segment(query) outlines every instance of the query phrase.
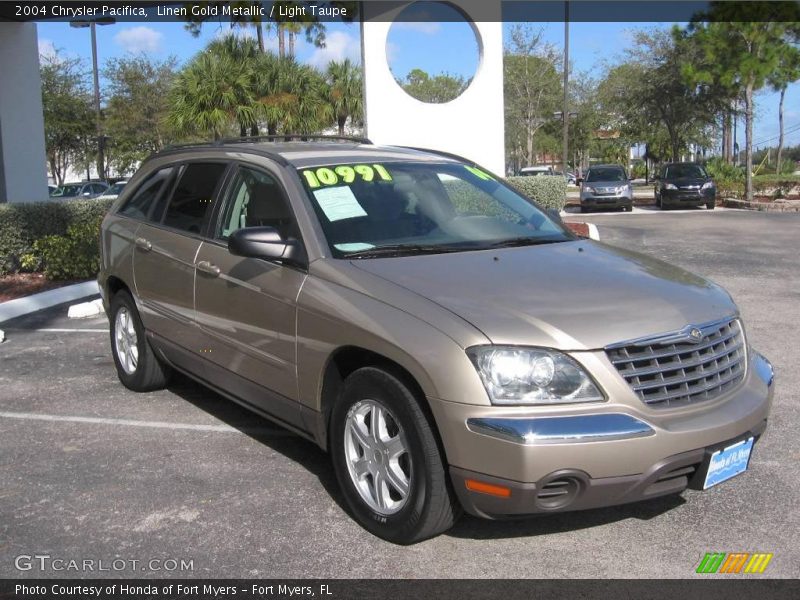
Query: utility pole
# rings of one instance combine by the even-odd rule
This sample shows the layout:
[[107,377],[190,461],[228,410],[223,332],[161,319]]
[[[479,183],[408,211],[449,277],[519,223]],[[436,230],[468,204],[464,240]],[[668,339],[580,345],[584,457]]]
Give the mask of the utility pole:
[[115,23],[115,19],[111,18],[100,18],[89,20],[75,20],[70,22],[70,26],[74,28],[90,28],[91,38],[93,74],[94,96],[94,103],[96,122],[96,132],[98,148],[97,163],[97,170],[98,178],[102,180],[106,180],[105,157],[105,137],[102,130],[100,99],[99,74],[97,52],[96,25],[109,25]]
[[563,77],[564,99],[563,114],[563,152],[562,157],[563,163],[562,168],[562,172],[566,174],[568,170],[568,163],[569,125],[569,97],[568,93],[569,71],[569,1],[565,0],[564,35],[564,54]]

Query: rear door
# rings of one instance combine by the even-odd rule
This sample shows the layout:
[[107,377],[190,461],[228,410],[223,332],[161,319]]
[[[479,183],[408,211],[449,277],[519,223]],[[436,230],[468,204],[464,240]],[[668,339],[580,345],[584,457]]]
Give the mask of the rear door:
[[146,329],[169,341],[193,352],[199,352],[200,336],[194,320],[194,293],[195,259],[204,234],[215,195],[223,180],[228,163],[210,162],[192,162],[182,165],[160,216],[151,222],[146,222],[138,229],[135,242],[134,275],[137,294],[141,302],[141,316]]
[[[210,231],[210,239],[202,244],[196,257],[197,271],[195,290],[196,318],[204,334],[207,358],[238,377],[241,388],[237,395],[288,423],[301,426],[299,407],[297,402],[296,339],[296,301],[306,276],[305,270],[270,261],[231,255],[227,247],[228,236],[240,228],[256,226],[273,226],[285,237],[300,238],[285,192],[275,176],[261,168],[239,165],[232,177],[219,211],[217,223]],[[252,383],[275,394],[253,393]]]

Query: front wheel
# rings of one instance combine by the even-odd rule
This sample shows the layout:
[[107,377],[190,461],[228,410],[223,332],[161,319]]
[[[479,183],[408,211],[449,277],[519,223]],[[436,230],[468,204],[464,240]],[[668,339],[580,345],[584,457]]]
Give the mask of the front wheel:
[[711,201],[706,203],[706,205],[705,205],[708,210],[712,210],[715,209],[716,204],[715,200],[713,200]]
[[400,544],[411,544],[437,535],[452,527],[461,510],[454,496],[433,429],[414,395],[402,381],[389,372],[373,367],[365,367],[354,372],[346,379],[342,393],[332,411],[330,445],[336,475],[346,501],[355,519],[370,532],[388,541]]
[[164,388],[168,382],[170,374],[170,368],[159,361],[148,342],[133,299],[129,293],[123,290],[118,292],[112,297],[110,315],[110,332],[112,352],[119,379],[129,389],[142,392],[155,390]]

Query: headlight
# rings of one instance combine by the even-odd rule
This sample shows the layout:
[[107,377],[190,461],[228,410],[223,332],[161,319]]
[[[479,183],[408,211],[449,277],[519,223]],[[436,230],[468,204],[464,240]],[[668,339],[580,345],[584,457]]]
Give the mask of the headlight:
[[669,183],[665,183],[664,186],[665,189],[674,190],[678,189],[676,185]]
[[595,189],[593,187],[589,186],[585,186],[583,191],[594,194],[595,193]]
[[710,189],[714,187],[714,183],[712,182],[707,182],[703,184],[701,189],[703,190]]
[[618,193],[627,191],[627,185],[623,186],[620,186],[615,188],[615,192],[617,192]]
[[476,368],[493,404],[515,405],[534,404],[551,404],[604,401],[605,397],[578,363],[563,353],[553,350],[508,346],[481,346],[468,349],[468,354]]

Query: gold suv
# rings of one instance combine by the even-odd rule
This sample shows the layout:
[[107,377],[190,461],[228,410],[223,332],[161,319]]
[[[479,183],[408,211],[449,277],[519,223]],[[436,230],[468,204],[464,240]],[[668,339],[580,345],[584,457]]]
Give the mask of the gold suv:
[[330,451],[335,472],[353,516],[370,532],[397,543],[411,543],[446,531],[462,512],[494,518],[608,506],[714,485],[746,470],[753,446],[764,430],[774,388],[771,364],[750,347],[736,306],[726,291],[711,282],[652,258],[573,236],[558,219],[478,165],[450,155],[342,139],[311,142],[237,141],[169,149],[149,159],[125,188],[103,223],[100,286],[111,324],[111,346],[120,381],[134,391],[164,388],[172,370],[181,371],[260,415],[276,421]]

